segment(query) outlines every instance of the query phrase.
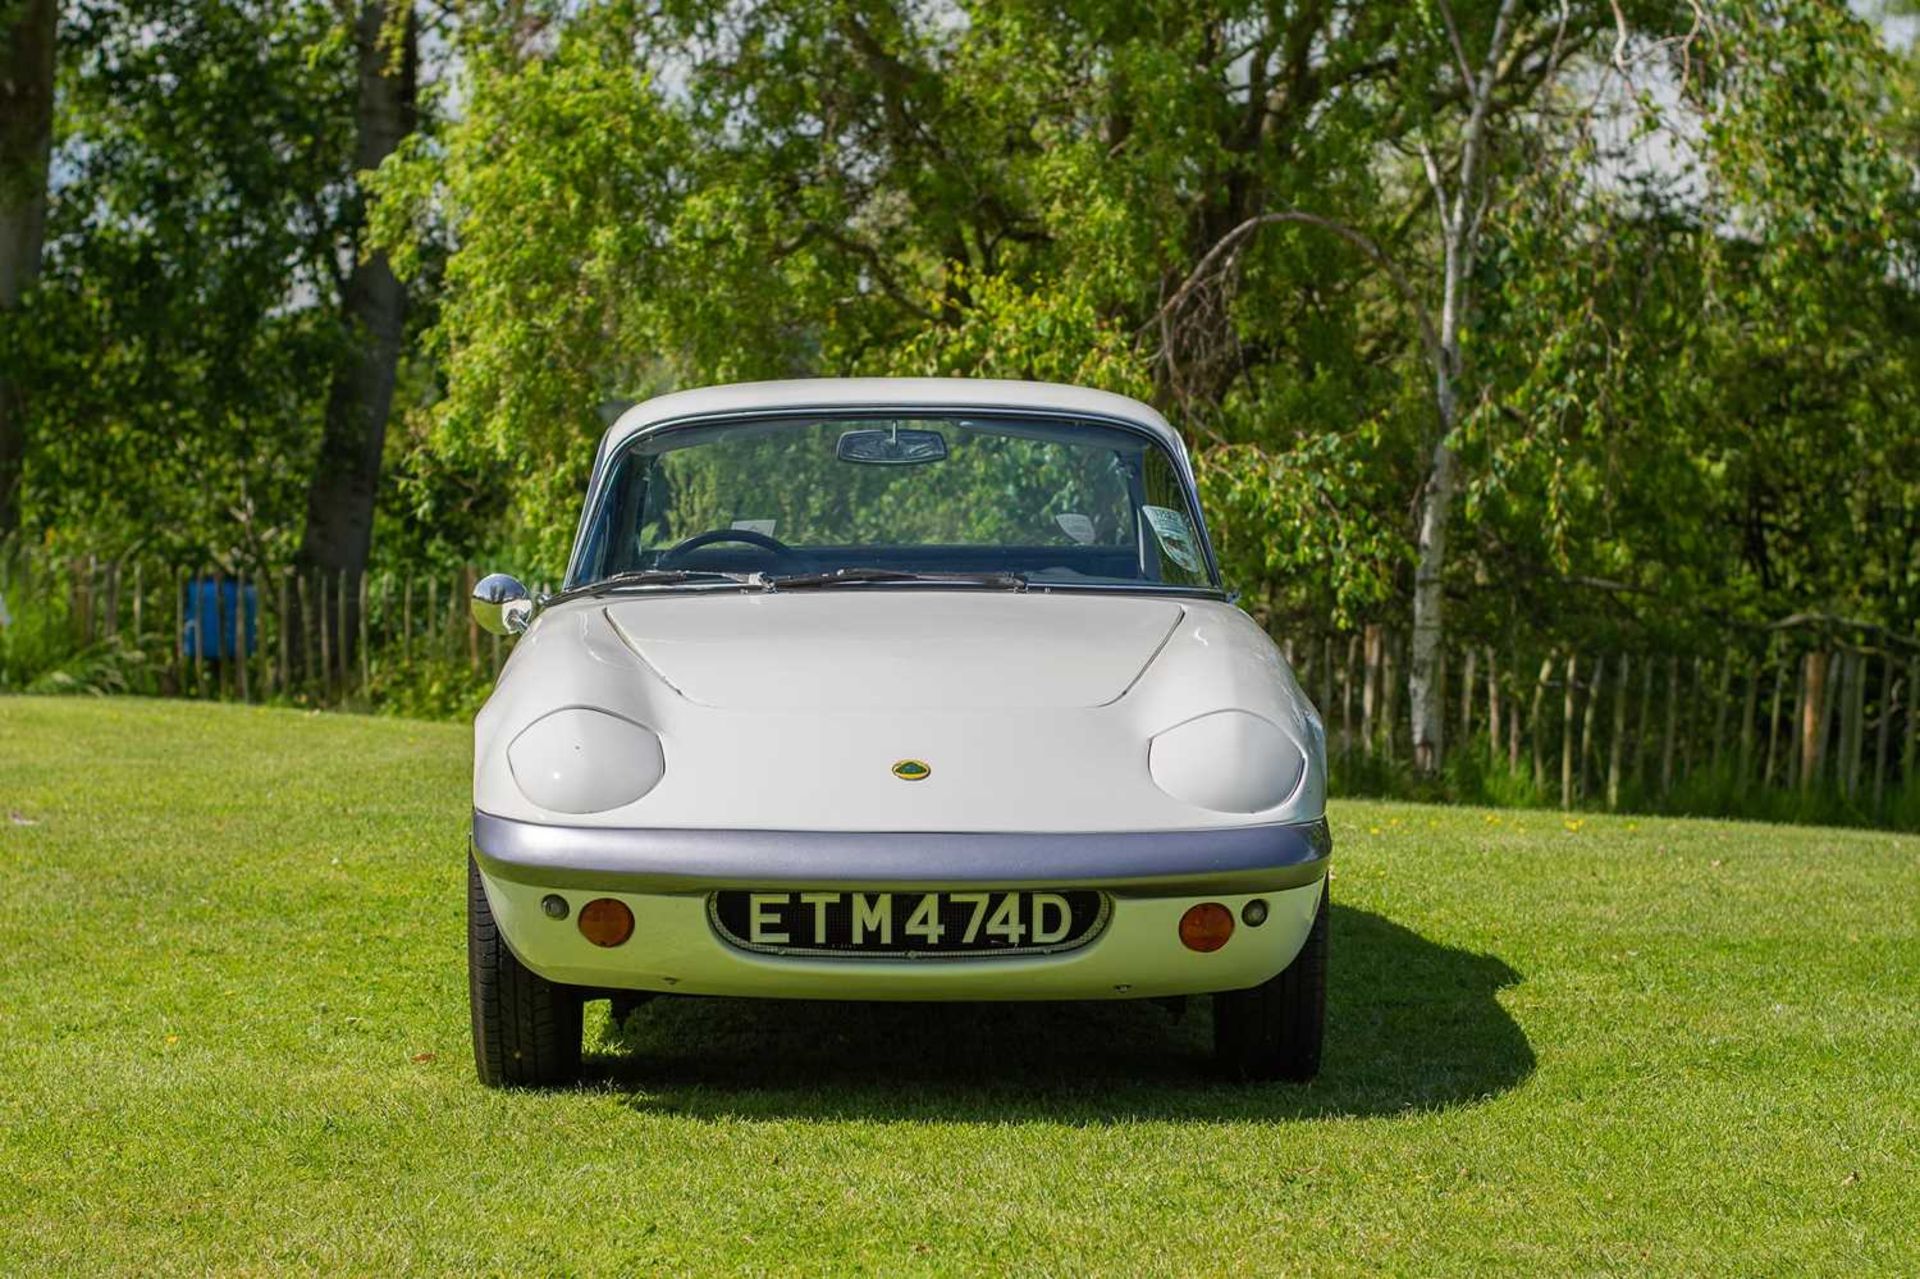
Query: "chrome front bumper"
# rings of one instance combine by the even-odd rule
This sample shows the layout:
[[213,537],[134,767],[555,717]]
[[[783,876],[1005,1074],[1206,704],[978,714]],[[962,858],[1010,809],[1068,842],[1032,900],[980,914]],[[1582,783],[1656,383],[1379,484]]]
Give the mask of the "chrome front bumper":
[[[731,996],[850,999],[1122,999],[1242,989],[1272,978],[1299,952],[1319,906],[1332,845],[1324,822],[1214,830],[1093,834],[800,832],[580,828],[523,823],[475,812],[472,842],[487,898],[505,938],[524,964],[551,980],[588,987]],[[719,889],[998,890],[1096,888],[1111,899],[1106,927],[1087,944],[1061,953],[940,958],[828,958],[756,953],[724,940],[710,919],[709,896]],[[1177,937],[1181,914],[1198,900],[1219,901],[1238,918],[1255,895],[1271,910],[1264,925],[1239,927],[1224,948],[1207,954],[1186,949]],[[575,912],[588,896],[613,896],[627,905],[636,919],[632,940],[606,950],[583,938],[570,912],[555,920],[541,909],[547,894],[559,894]]]
[[1122,896],[1262,893],[1315,884],[1326,874],[1333,846],[1326,822],[1169,831],[1096,833],[872,832],[609,828],[556,826],[516,821],[474,811],[472,849],[489,878],[523,885],[640,893],[690,893],[727,888],[994,889],[1092,887]]

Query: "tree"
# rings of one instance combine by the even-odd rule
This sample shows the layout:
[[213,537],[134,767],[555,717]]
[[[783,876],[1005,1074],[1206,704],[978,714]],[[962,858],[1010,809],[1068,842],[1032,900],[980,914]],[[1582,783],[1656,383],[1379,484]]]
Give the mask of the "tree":
[[60,120],[42,275],[19,322],[0,334],[0,362],[32,396],[24,509],[36,538],[65,552],[117,557],[138,550],[179,563],[258,568],[286,563],[299,537],[307,474],[319,432],[321,396],[339,352],[339,264],[351,149],[352,65],[329,7],[264,0],[97,0],[64,12],[59,61]]
[[[39,274],[45,223],[48,170],[52,142],[56,20],[56,0],[2,0],[0,8],[0,168],[0,323],[5,323],[18,308],[22,295]],[[0,369],[0,541],[18,528],[26,429],[25,408],[14,380]]]
[[[1189,437],[1228,571],[1273,628],[1413,622],[1417,763],[1441,762],[1438,653],[1453,638],[1665,637],[1707,644],[1711,618],[1750,617],[1764,590],[1746,557],[1797,591],[1901,579],[1903,436],[1914,437],[1899,228],[1850,214],[1828,243],[1789,233],[1822,200],[1816,182],[1778,190],[1764,255],[1733,214],[1762,206],[1720,161],[1696,157],[1657,190],[1630,174],[1651,139],[1686,155],[1706,123],[1772,148],[1779,171],[1821,174],[1891,199],[1903,182],[1852,143],[1878,75],[1844,9],[1789,14],[1779,0],[1704,27],[1688,0],[1437,0],[1422,6],[1005,1],[947,12],[879,0],[646,6],[609,2],[539,6],[539,24],[485,21],[466,61],[465,117],[382,168],[374,231],[408,272],[416,243],[450,244],[444,307],[428,341],[445,393],[407,432],[414,458],[516,480],[508,535],[530,566],[556,570],[603,401],[696,382],[802,373],[957,373],[1078,380],[1157,400]],[[1852,103],[1802,140],[1789,103],[1831,93]],[[1835,246],[1876,240],[1896,247],[1834,272]],[[1775,284],[1737,288],[1750,260]],[[1767,99],[1767,69],[1793,68]],[[1808,22],[1821,38],[1777,42]],[[1625,83],[1641,67],[1660,92]],[[1819,506],[1837,486],[1862,497]]]
[[[1881,127],[1888,58],[1871,26],[1828,4],[1777,3],[1723,12],[1669,64],[1662,93],[1626,97],[1625,124],[1597,129],[1579,112],[1558,113],[1507,143],[1518,153],[1507,195],[1487,222],[1473,348],[1479,408],[1462,430],[1463,558],[1490,580],[1520,587],[1499,603],[1517,634],[1561,634],[1603,646],[1652,644],[1666,651],[1715,653],[1759,637],[1784,614],[1811,608],[1905,630],[1915,619],[1920,580],[1915,401],[1916,314],[1913,163],[1896,163]],[[1503,624],[1484,606],[1469,609],[1468,626],[1483,636]],[[1645,162],[1648,136],[1665,143],[1659,164]]]
[[[1245,0],[1216,15],[1182,4],[1101,3],[1063,14],[1048,3],[973,5],[960,25],[903,4],[733,5],[647,12],[622,4],[579,5],[524,45],[504,40],[467,53],[467,117],[449,126],[444,151],[411,152],[382,175],[381,240],[401,257],[439,209],[449,218],[448,303],[433,337],[448,392],[432,413],[431,446],[526,471],[531,502],[574,495],[597,400],[664,384],[798,373],[946,372],[1070,378],[1153,396],[1156,376],[1133,336],[1196,253],[1269,192],[1363,193],[1371,184],[1362,96],[1382,71],[1376,52],[1393,15],[1350,18],[1316,2],[1292,12]],[[1311,260],[1267,264],[1315,290],[1276,288],[1259,369],[1291,359],[1310,325],[1313,395],[1323,402],[1393,376],[1341,358],[1342,280]],[[1218,414],[1245,362],[1235,358],[1183,371],[1194,432],[1224,445],[1235,432]],[[1374,587],[1372,566],[1327,556],[1326,567]],[[1263,65],[1249,84],[1243,41],[1260,46]],[[1240,421],[1272,422],[1268,405],[1242,406]],[[673,92],[661,91],[654,69],[670,68]]]
[[[393,398],[406,316],[407,295],[383,251],[361,246],[355,234],[352,265],[342,290],[341,306],[351,348],[334,373],[327,398],[322,439],[309,490],[306,521],[298,559],[305,565],[356,578],[365,572],[370,547],[387,422]],[[352,25],[357,69],[354,166],[362,174],[376,170],[416,128],[418,117],[418,29],[410,3],[393,10],[379,0],[362,5]],[[355,200],[347,224],[356,233],[362,220]]]
[[[1463,370],[1463,338],[1473,307],[1471,287],[1492,191],[1487,152],[1496,92],[1501,86],[1518,0],[1501,0],[1477,66],[1472,63],[1447,0],[1436,0],[1466,93],[1466,120],[1460,129],[1451,181],[1424,138],[1418,144],[1423,169],[1432,190],[1441,243],[1441,306],[1431,351],[1437,426],[1420,495],[1412,608],[1413,625],[1408,677],[1415,770],[1432,774],[1440,764],[1446,715],[1439,670],[1443,659],[1447,530],[1454,511],[1456,431],[1460,416],[1458,381]],[[1544,73],[1557,72],[1550,51]]]
[[1558,77],[1595,30],[1596,15],[1583,15],[1584,27],[1572,28],[1570,9],[1534,16],[1524,30],[1520,0],[1503,0],[1468,11],[1485,29],[1476,49],[1473,27],[1460,21],[1450,0],[1435,0],[1432,23],[1409,22],[1394,49],[1395,104],[1384,139],[1416,153],[1427,189],[1405,216],[1412,216],[1430,199],[1438,234],[1434,250],[1437,306],[1430,304],[1392,253],[1364,230],[1328,212],[1298,208],[1266,211],[1243,220],[1212,246],[1159,313],[1164,321],[1215,275],[1232,268],[1245,241],[1260,228],[1291,223],[1343,239],[1384,272],[1414,319],[1432,388],[1432,429],[1422,433],[1413,543],[1412,639],[1407,672],[1415,770],[1428,775],[1439,768],[1446,716],[1439,673],[1445,639],[1447,540],[1455,500],[1457,433],[1461,425],[1465,338],[1473,322],[1473,286],[1489,209],[1497,190],[1491,150],[1496,128],[1528,107],[1542,88]]

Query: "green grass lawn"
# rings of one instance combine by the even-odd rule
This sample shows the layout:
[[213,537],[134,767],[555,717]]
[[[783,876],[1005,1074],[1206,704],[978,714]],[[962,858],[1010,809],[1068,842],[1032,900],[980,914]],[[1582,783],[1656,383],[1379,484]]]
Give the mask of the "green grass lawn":
[[0,1272],[623,1271],[1029,1273],[1382,1272],[1920,1273],[1920,838],[1862,832],[1349,803],[1337,806],[1329,1041],[1323,1078],[1311,1087],[1222,1085],[1210,1075],[1205,1000],[1178,1016],[1157,1005],[856,1006],[659,999],[618,1029],[589,1009],[589,1085],[561,1093],[487,1093],[474,1080],[468,1041],[462,921],[469,737],[446,725],[160,702],[0,699]]

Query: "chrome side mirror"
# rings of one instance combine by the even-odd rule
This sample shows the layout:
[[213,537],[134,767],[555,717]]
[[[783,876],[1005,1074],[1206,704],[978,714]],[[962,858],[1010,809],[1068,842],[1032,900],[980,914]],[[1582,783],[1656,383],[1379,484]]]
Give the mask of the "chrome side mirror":
[[533,603],[526,588],[514,577],[504,574],[490,574],[476,584],[470,599],[471,615],[481,628],[495,635],[517,634],[526,630],[533,612]]

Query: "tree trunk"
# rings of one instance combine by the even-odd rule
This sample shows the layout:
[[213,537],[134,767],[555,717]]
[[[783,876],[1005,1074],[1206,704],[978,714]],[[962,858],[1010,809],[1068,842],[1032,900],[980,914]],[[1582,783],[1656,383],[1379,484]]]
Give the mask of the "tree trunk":
[[1437,434],[1430,449],[1419,504],[1413,608],[1413,631],[1407,672],[1415,772],[1429,775],[1438,769],[1444,745],[1444,691],[1439,676],[1439,660],[1444,644],[1444,577],[1447,533],[1455,487],[1453,437],[1459,418],[1458,400],[1465,339],[1472,311],[1471,287],[1486,209],[1491,200],[1486,153],[1495,94],[1507,57],[1518,0],[1501,0],[1493,21],[1484,59],[1476,72],[1468,67],[1456,33],[1455,45],[1467,91],[1468,115],[1460,136],[1457,166],[1451,188],[1432,152],[1423,148],[1422,154],[1442,231],[1442,300],[1439,323],[1428,345],[1435,396]]
[[1456,418],[1450,376],[1444,371],[1439,375],[1441,436],[1432,449],[1420,511],[1413,604],[1413,632],[1408,673],[1415,772],[1425,775],[1437,770],[1444,743],[1444,695],[1438,675],[1439,656],[1444,639],[1444,578],[1447,524],[1451,510],[1454,458],[1449,439]]
[[[0,32],[5,44],[0,46],[0,320],[14,311],[41,269],[52,136],[57,5],[54,0],[16,0],[0,9],[14,21]],[[26,423],[21,388],[0,369],[0,542],[4,542],[20,525]]]
[[[394,388],[406,307],[406,294],[382,253],[358,253],[342,298],[343,318],[350,332],[352,351],[335,371],[328,398],[321,449],[309,489],[307,517],[299,557],[303,564],[357,580],[364,571],[368,557],[385,430]],[[410,9],[399,20],[399,50],[387,40],[388,6],[376,0],[362,8],[355,29],[359,73],[356,112],[356,170],[375,169],[415,127],[417,114],[417,27]],[[351,222],[357,234],[364,216],[357,210]]]

